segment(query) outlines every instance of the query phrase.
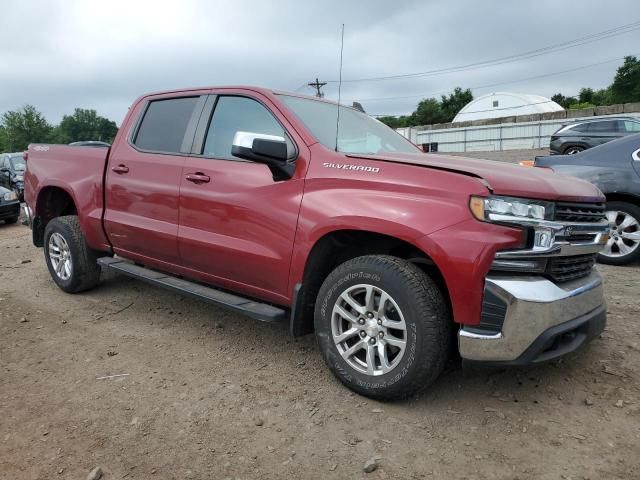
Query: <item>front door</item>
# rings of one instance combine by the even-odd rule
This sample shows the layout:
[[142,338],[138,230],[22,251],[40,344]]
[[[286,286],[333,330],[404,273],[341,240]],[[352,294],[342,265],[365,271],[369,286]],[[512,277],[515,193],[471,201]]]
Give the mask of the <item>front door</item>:
[[[205,126],[201,149],[185,161],[181,183],[179,240],[179,251],[183,266],[200,272],[206,281],[269,300],[278,301],[290,295],[287,284],[298,214],[301,203],[308,152],[299,138],[296,145],[283,125],[286,120],[270,111],[268,100],[257,96],[229,95],[210,97],[213,110],[212,116],[201,120]],[[269,167],[263,164],[242,160],[231,155],[232,140],[237,131],[276,135],[286,138],[293,154],[297,156],[295,173],[291,179],[275,181]]]

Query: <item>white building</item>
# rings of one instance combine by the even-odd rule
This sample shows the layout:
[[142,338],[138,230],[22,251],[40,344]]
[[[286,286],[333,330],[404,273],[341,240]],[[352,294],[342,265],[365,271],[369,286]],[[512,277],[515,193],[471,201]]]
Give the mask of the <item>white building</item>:
[[517,115],[525,115],[559,111],[564,111],[563,107],[548,98],[536,95],[523,94],[503,92],[497,92],[484,95],[475,99],[462,108],[452,122],[458,122],[484,119],[505,117]]

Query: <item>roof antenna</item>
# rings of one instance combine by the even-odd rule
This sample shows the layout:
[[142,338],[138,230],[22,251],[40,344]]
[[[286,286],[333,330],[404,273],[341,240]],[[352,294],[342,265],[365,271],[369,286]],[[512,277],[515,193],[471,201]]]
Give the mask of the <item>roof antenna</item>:
[[338,152],[338,138],[339,130],[340,108],[341,93],[342,73],[343,56],[344,38],[344,24],[342,24],[341,38],[340,59],[339,81],[338,84],[338,103],[336,123],[336,134],[335,151]]

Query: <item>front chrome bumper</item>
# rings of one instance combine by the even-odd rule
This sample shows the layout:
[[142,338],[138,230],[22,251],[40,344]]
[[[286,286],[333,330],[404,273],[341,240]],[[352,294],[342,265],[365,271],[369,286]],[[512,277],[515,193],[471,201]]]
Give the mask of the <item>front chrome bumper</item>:
[[[459,332],[459,351],[463,359],[482,362],[527,363],[534,363],[540,358],[550,359],[553,355],[548,354],[551,344],[556,340],[556,335],[569,335],[567,341],[576,347],[568,350],[565,346],[557,350],[563,354],[576,348],[603,329],[606,318],[606,309],[601,278],[595,267],[589,276],[558,285],[541,276],[523,276],[491,275],[486,278],[485,287],[485,295],[489,292],[506,304],[506,311],[500,332],[484,332],[463,326]],[[532,348],[537,345],[541,352],[532,352]],[[570,335],[578,335],[583,335],[574,341]]]

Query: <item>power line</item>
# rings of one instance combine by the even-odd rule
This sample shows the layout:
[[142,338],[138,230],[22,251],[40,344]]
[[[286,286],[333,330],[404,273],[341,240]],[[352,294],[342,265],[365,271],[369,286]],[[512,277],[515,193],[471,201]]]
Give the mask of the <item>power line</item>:
[[[483,85],[470,87],[467,89],[474,90],[506,85],[531,80],[539,79],[572,72],[617,61],[623,60],[626,57],[618,57],[606,61],[585,65],[570,69],[561,71],[548,73],[519,79],[506,82],[502,82]],[[358,99],[358,101],[363,102],[394,100],[414,98],[427,98],[432,96],[443,95],[449,93],[449,91],[435,92],[413,95],[389,97],[375,97]],[[639,53],[634,53],[630,55],[640,55]]]
[[[635,22],[599,32],[588,35],[571,40],[524,52],[494,59],[451,67],[442,68],[428,71],[386,76],[370,77],[342,80],[345,83],[388,80],[429,76],[439,75],[464,71],[498,65],[535,57],[584,45],[609,38],[617,36],[640,29],[640,20]],[[337,83],[337,80],[327,80],[326,83]]]

